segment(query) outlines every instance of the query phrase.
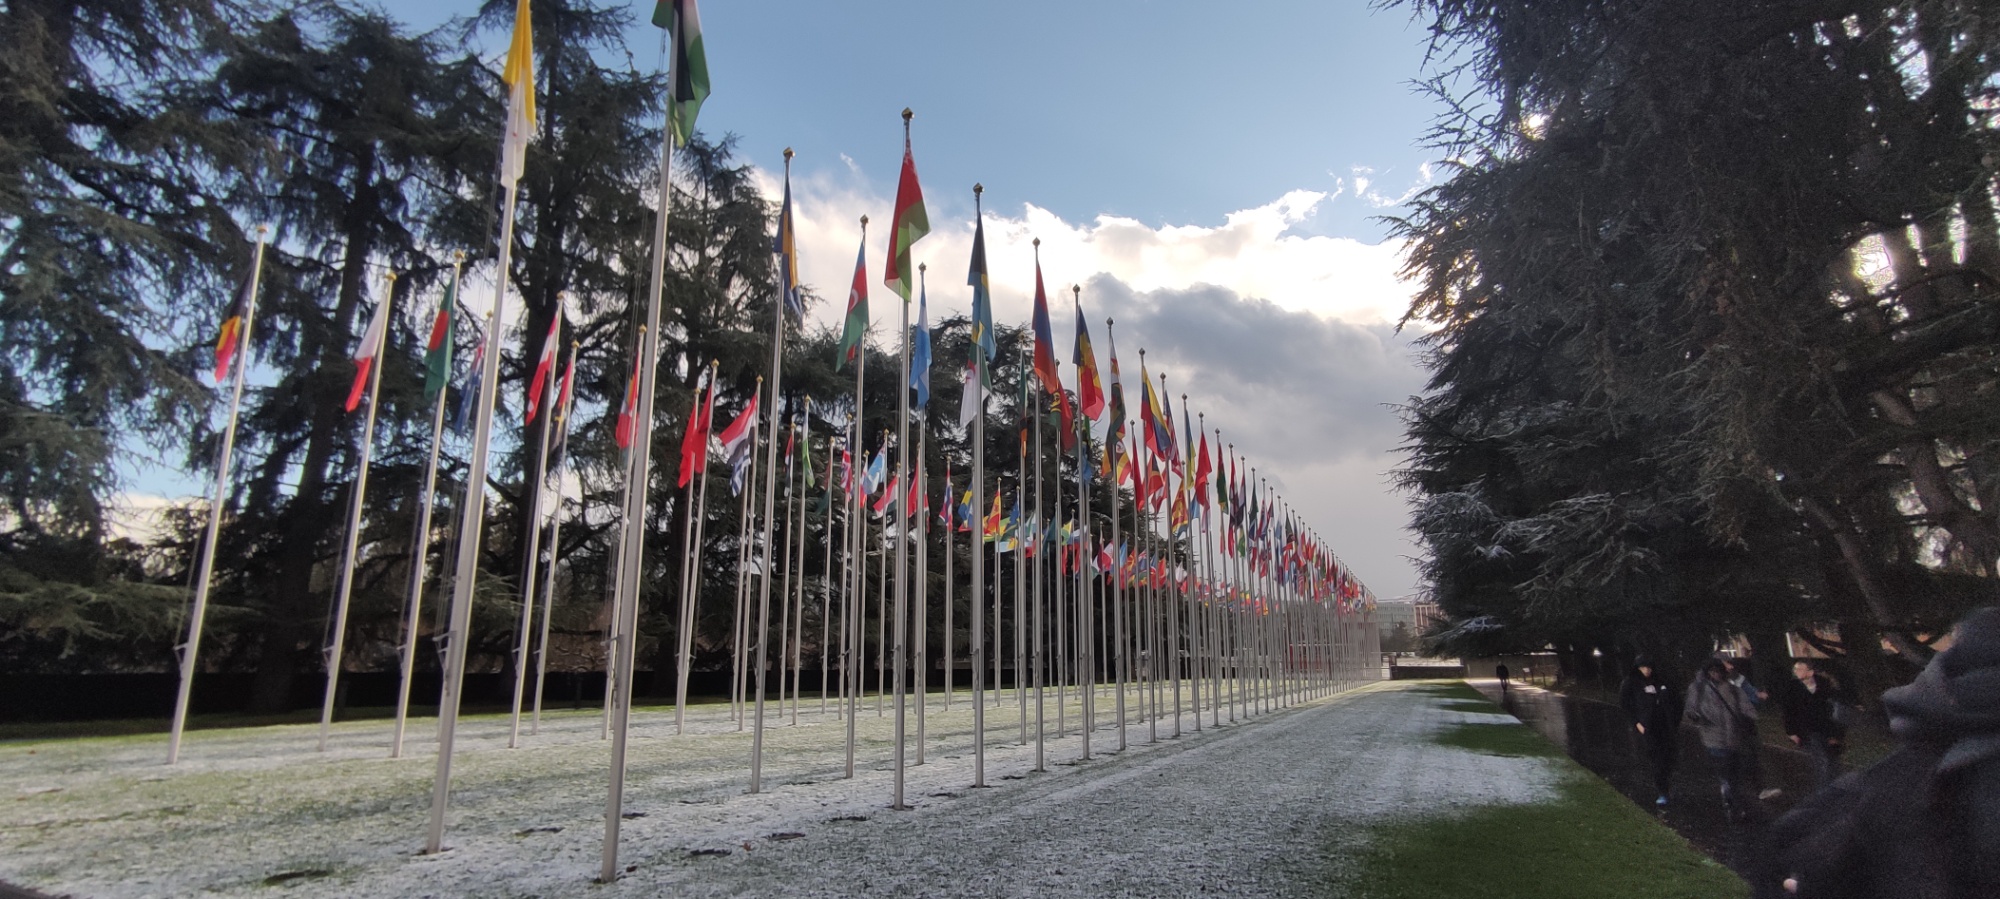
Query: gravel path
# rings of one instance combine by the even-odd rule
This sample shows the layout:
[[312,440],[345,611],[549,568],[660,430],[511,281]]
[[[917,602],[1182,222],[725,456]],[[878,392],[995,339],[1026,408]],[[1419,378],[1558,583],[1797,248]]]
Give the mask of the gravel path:
[[1450,703],[1406,684],[1376,684],[1196,733],[1185,717],[1182,737],[1149,744],[1143,724],[1130,730],[1130,749],[1116,754],[1113,726],[1099,726],[1093,760],[1081,762],[1078,736],[1055,739],[1052,702],[1046,772],[1032,772],[1033,746],[1014,745],[1016,709],[989,711],[988,789],[970,790],[969,715],[963,699],[948,713],[933,699],[927,764],[909,772],[910,810],[889,811],[888,721],[862,712],[862,771],[841,780],[843,724],[805,713],[798,728],[774,727],[767,736],[766,792],[743,791],[748,741],[718,708],[699,710],[687,736],[671,736],[671,713],[647,715],[634,754],[622,852],[629,874],[609,888],[594,884],[601,844],[605,749],[587,712],[551,716],[526,748],[506,751],[505,720],[481,719],[462,733],[447,853],[418,856],[433,760],[425,743],[401,760],[380,759],[381,722],[342,724],[334,751],[311,752],[311,727],[199,734],[176,769],[158,765],[158,738],[0,747],[0,786],[16,800],[0,804],[0,880],[59,894],[95,897],[287,895],[310,896],[1333,896],[1370,821],[1476,805],[1531,801],[1546,795],[1554,776],[1543,760],[1491,757],[1438,745],[1429,734],[1454,722],[1512,718],[1450,710]]

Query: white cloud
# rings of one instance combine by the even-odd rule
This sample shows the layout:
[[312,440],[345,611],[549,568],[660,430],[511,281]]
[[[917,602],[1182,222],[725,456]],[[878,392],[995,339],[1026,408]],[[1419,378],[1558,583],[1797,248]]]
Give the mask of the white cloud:
[[[1069,346],[1069,285],[1080,284],[1094,329],[1112,315],[1128,384],[1136,381],[1141,346],[1155,375],[1167,371],[1177,407],[1181,390],[1227,435],[1381,597],[1411,592],[1415,585],[1405,503],[1386,484],[1402,429],[1389,406],[1420,390],[1424,375],[1395,323],[1409,306],[1411,287],[1399,279],[1400,245],[1300,234],[1300,226],[1347,188],[1330,193],[1300,190],[1228,215],[1218,224],[1151,224],[1112,214],[1074,223],[1028,201],[1006,208],[989,194],[985,222],[997,315],[1001,321],[1024,322],[1031,316],[1036,237],[1061,345]],[[794,179],[803,278],[825,299],[812,312],[815,321],[835,327],[844,310],[862,213],[870,216],[866,261],[877,334],[893,333],[894,299],[880,284],[893,196],[843,171]],[[931,264],[930,295],[938,317],[968,310],[971,291],[964,285],[972,238],[971,205],[934,189],[926,198],[933,231],[917,248],[916,259]],[[1357,170],[1353,187],[1371,205],[1383,199],[1366,170]],[[1101,329],[1093,334],[1100,355],[1110,349]],[[782,190],[774,180],[764,188],[774,198]]]

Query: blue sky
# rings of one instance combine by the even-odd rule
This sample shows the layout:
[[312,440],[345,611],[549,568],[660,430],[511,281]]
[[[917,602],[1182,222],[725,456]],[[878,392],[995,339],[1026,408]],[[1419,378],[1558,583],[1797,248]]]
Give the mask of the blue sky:
[[[916,251],[933,270],[930,295],[937,318],[964,311],[974,181],[983,183],[998,318],[1027,320],[1036,237],[1052,294],[1077,283],[1094,324],[1110,314],[1119,320],[1116,340],[1128,378],[1137,376],[1139,347],[1238,447],[1383,599],[1416,589],[1404,501],[1385,484],[1402,433],[1390,407],[1422,388],[1409,337],[1394,330],[1409,293],[1396,279],[1400,253],[1377,218],[1430,177],[1435,154],[1419,144],[1437,108],[1412,86],[1421,77],[1426,34],[1402,8],[1376,11],[1356,0],[1252,0],[1231,5],[1173,0],[1018,0],[1014,2],[702,0],[701,11],[714,91],[699,117],[706,134],[736,133],[741,157],[776,179],[785,146],[793,147],[803,277],[824,296],[845,297],[861,213],[877,223],[869,235],[870,279],[879,283],[902,140],[900,110],[915,109],[914,149],[934,233]],[[389,12],[421,31],[477,10],[478,0],[396,4]],[[630,40],[633,66],[646,71],[662,64],[660,32],[646,23],[653,3],[640,2]],[[894,308],[877,287],[876,334],[894,333]],[[1069,316],[1057,312],[1057,337],[1068,378]],[[956,377],[935,375],[935,393],[956,405]],[[832,325],[837,303],[820,303],[812,319]],[[485,33],[496,66],[505,34]],[[1100,355],[1111,341],[1093,332]]]

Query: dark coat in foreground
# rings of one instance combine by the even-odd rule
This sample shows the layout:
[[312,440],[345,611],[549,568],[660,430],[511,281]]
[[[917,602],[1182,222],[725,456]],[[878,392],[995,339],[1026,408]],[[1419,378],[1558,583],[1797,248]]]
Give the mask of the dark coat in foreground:
[[1839,779],[1772,825],[1765,867],[1754,883],[1759,897],[1799,896],[1814,899],[1992,899],[2000,896],[2000,608],[1976,611],[1959,625],[1954,646],[1936,657],[1913,683],[1882,695],[1894,732],[1906,745],[1877,764]]

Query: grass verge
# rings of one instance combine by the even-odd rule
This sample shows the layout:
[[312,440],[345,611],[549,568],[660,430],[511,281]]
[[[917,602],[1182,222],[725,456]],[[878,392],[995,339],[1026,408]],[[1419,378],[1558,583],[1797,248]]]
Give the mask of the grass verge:
[[[1702,899],[1749,896],[1748,887],[1728,869],[1706,857],[1603,782],[1563,756],[1555,746],[1524,724],[1464,724],[1440,732],[1438,742],[1488,755],[1543,758],[1560,772],[1555,798],[1536,804],[1481,807],[1462,813],[1372,827],[1356,885],[1356,894],[1371,899],[1430,899],[1434,897],[1498,899]],[[1464,687],[1462,692],[1427,691],[1467,707],[1476,692]]]

